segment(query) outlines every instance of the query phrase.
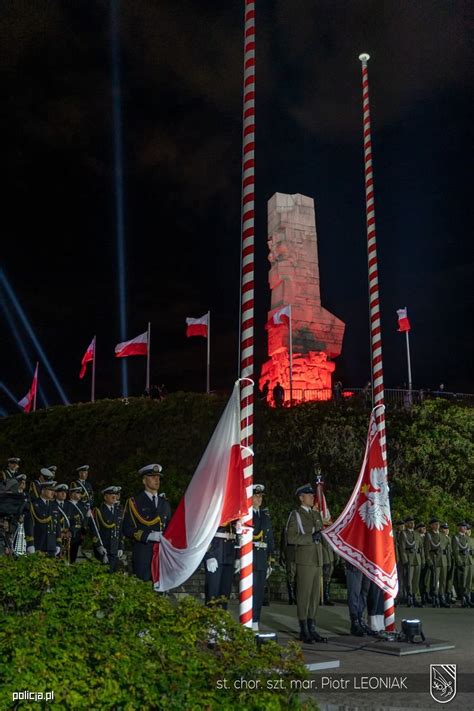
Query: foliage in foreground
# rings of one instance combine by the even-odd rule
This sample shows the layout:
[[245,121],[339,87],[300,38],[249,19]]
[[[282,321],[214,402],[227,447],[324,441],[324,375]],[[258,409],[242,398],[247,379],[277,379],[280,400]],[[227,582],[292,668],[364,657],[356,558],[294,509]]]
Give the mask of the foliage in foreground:
[[[0,557],[0,709],[12,708],[12,691],[54,691],[54,702],[47,707],[53,709],[109,709],[129,711],[152,709],[189,710],[210,709],[294,709],[311,708],[290,689],[290,680],[306,678],[299,648],[294,644],[284,649],[274,643],[258,648],[251,632],[234,622],[228,613],[218,609],[210,610],[189,597],[173,606],[166,597],[155,595],[148,584],[122,574],[109,575],[96,562],[72,566],[38,555],[14,561]],[[261,689],[234,688],[240,678],[256,682]],[[21,709],[39,708],[37,702],[21,702]],[[218,636],[214,648],[207,647],[211,635]]]

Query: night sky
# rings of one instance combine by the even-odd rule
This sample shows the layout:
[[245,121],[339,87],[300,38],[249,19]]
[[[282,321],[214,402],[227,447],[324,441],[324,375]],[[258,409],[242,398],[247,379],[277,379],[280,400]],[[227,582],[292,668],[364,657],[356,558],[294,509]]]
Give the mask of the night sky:
[[[369,65],[385,379],[388,388],[407,381],[405,339],[396,330],[396,309],[407,305],[412,326],[411,344],[414,387],[436,387],[443,381],[447,390],[474,392],[473,361],[472,143],[473,5],[469,0],[321,0],[261,0],[257,1],[256,287],[256,369],[266,357],[265,321],[270,299],[267,277],[266,203],[274,192],[302,193],[315,198],[323,305],[346,322],[346,335],[335,373],[346,386],[362,386],[370,378],[360,53],[371,53]],[[239,290],[243,0],[220,3],[209,0],[121,0],[119,6],[128,339],[140,334],[152,322],[152,382],[165,382],[169,390],[205,390],[205,340],[185,338],[185,318],[212,311],[211,387],[228,390],[236,376]],[[0,131],[2,176],[2,265],[71,402],[89,399],[90,378],[78,379],[81,356],[96,332],[98,341],[97,397],[117,397],[121,391],[120,362],[113,357],[114,346],[120,339],[118,300],[110,4],[104,1],[20,0],[2,3],[0,14]],[[19,399],[27,392],[32,376],[21,356],[4,313],[0,309],[0,379]],[[145,358],[129,359],[130,394],[141,394],[144,387]],[[43,367],[39,376],[51,405],[61,401]],[[32,362],[37,352],[14,316]],[[1,410],[12,412],[15,406],[0,392]]]

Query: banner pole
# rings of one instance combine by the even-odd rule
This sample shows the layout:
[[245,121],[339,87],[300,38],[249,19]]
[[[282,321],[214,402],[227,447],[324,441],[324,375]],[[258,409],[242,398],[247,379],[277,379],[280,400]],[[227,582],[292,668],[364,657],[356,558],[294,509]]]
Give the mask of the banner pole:
[[[365,53],[359,56],[362,66],[363,122],[363,131],[365,175],[366,210],[368,257],[369,295],[371,351],[371,366],[373,394],[373,405],[376,410],[375,420],[380,436],[380,442],[383,461],[387,472],[386,434],[385,419],[384,394],[382,351],[378,265],[376,243],[376,231],[374,201],[374,185],[370,112],[368,71],[367,63],[371,56]],[[389,632],[395,631],[395,609],[394,600],[389,594],[384,592],[384,614],[385,630]]]
[[148,322],[147,337],[147,353],[146,376],[146,392],[149,397],[150,395],[150,366],[151,344],[151,324],[152,323]]
[[94,403],[95,401],[95,386],[96,364],[96,336],[95,334],[93,341],[94,344],[93,349],[92,373],[91,388],[91,402]]
[[293,403],[293,350],[292,327],[292,306],[290,303],[289,308],[289,348],[290,352],[289,354],[290,376],[290,408]]
[[35,388],[33,398],[33,412],[36,412],[37,395],[38,383],[38,378],[39,362],[36,363],[35,380]]
[[210,309],[207,314],[208,318],[207,339],[207,362],[206,383],[206,393],[209,394],[210,392]]

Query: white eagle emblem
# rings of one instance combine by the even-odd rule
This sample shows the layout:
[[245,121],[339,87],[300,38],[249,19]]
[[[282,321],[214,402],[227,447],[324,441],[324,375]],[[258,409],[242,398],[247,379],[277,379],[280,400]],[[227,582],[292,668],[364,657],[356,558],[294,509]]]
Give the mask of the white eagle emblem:
[[365,492],[366,500],[359,508],[359,514],[369,530],[375,528],[381,531],[386,526],[391,524],[391,519],[389,501],[389,489],[384,468],[380,468],[374,467],[370,473],[370,479],[371,485],[374,491]]

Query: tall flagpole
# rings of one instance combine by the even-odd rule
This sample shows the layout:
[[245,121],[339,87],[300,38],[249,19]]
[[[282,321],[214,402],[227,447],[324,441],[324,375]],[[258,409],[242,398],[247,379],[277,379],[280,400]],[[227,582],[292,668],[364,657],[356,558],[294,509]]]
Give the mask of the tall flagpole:
[[95,385],[96,363],[96,336],[95,334],[93,341],[94,344],[93,349],[92,371],[91,388],[91,402],[94,403],[95,401]]
[[207,353],[207,363],[206,384],[206,393],[209,394],[210,392],[210,309],[207,314]]
[[151,343],[151,324],[152,323],[148,322],[147,337],[147,352],[146,375],[146,392],[149,397],[150,395],[150,365]]
[[[411,400],[412,384],[411,360],[410,354],[409,335],[409,330],[405,330],[406,340],[407,354],[408,376],[408,385],[410,393],[410,398]],[[406,315],[407,313],[407,307],[405,307]]]
[[[368,251],[369,300],[370,316],[371,354],[373,399],[373,407],[377,408],[375,417],[380,437],[382,457],[387,468],[385,416],[381,331],[379,290],[378,281],[378,266],[376,246],[376,233],[374,199],[374,182],[373,171],[368,74],[367,63],[371,56],[364,53],[359,56],[362,66],[363,120],[365,175],[366,210]],[[388,594],[384,592],[384,611],[385,631],[395,631],[395,612],[394,599]]]
[[37,395],[38,385],[38,376],[39,362],[36,363],[36,368],[35,372],[36,376],[35,380],[36,380],[34,393],[33,398],[33,412],[36,412]]
[[293,351],[292,328],[292,307],[290,303],[289,308],[289,354],[290,376],[290,408],[293,403]]
[[241,432],[242,459],[247,498],[248,515],[241,520],[242,528],[240,539],[239,616],[241,624],[252,628],[253,604],[253,538],[252,533],[253,453],[253,411],[254,389],[253,377],[254,359],[254,213],[255,197],[254,193],[255,173],[255,0],[244,0],[245,14],[244,43],[243,127],[242,178],[241,259],[241,331],[240,335],[241,415]]

